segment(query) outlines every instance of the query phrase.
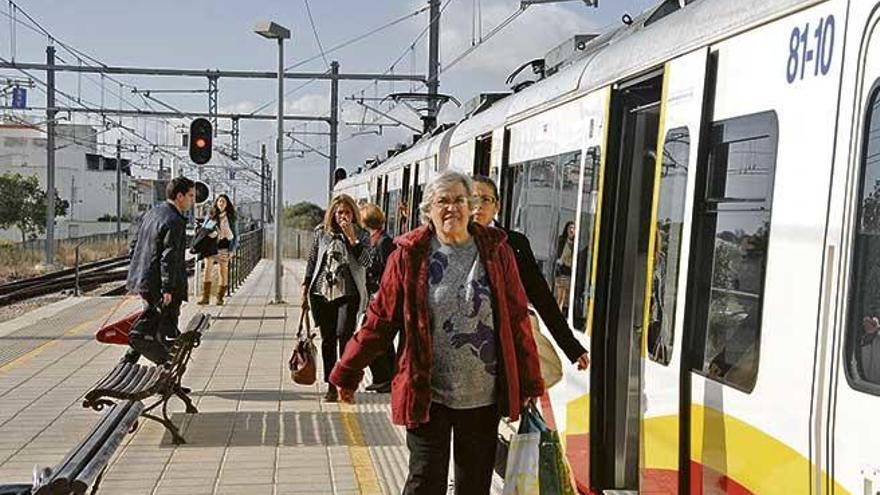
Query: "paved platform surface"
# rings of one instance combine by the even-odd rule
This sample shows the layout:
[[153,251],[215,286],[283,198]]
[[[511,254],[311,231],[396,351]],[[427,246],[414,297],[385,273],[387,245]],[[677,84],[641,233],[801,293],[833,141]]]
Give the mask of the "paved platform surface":
[[[406,474],[407,453],[403,430],[390,424],[389,396],[360,393],[356,405],[322,403],[323,383],[307,387],[292,384],[286,367],[299,317],[299,287],[304,263],[287,260],[284,279],[288,305],[271,305],[272,265],[265,259],[223,307],[183,305],[181,320],[184,324],[195,311],[206,310],[215,316],[183,381],[191,389],[200,414],[186,415],[179,400],[170,402],[174,420],[189,443],[175,447],[160,424],[142,420],[137,431],[125,439],[106,473],[99,494],[147,494],[399,494]],[[28,481],[34,464],[54,465],[85,435],[98,418],[98,414],[81,406],[81,396],[119,360],[125,348],[98,344],[92,335],[111,315],[114,319],[140,307],[134,299],[105,298],[63,301],[0,325],[0,482]],[[494,491],[500,493],[497,476]]]

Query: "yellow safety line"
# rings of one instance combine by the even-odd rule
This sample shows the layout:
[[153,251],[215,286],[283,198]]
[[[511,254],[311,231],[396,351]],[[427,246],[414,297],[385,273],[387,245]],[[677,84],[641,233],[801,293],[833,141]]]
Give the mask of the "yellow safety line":
[[602,205],[606,159],[607,155],[609,130],[610,124],[611,101],[612,91],[610,85],[606,89],[605,116],[602,143],[600,147],[600,165],[598,181],[594,231],[590,278],[590,292],[585,330],[586,335],[591,337],[595,298],[596,277],[598,265],[598,261]]
[[641,342],[641,356],[647,356],[647,342],[650,319],[650,307],[652,291],[657,229],[657,219],[658,215],[663,156],[663,151],[665,143],[665,120],[667,108],[667,96],[669,81],[669,64],[667,63],[664,68],[660,107],[660,111],[652,197],[652,208],[650,218],[650,230],[649,239],[643,312],[643,320]]
[[84,329],[98,321],[102,320],[106,318],[118,308],[114,307],[109,311],[95,318],[79,324],[70,329],[58,337],[27,352],[27,353],[4,365],[0,366],[0,372],[4,372],[9,370],[30,360],[44,351],[57,343],[61,338],[79,333]]
[[354,406],[339,402],[339,409],[346,435],[349,453],[357,480],[359,493],[363,495],[382,495],[378,474],[373,463],[360,426]]

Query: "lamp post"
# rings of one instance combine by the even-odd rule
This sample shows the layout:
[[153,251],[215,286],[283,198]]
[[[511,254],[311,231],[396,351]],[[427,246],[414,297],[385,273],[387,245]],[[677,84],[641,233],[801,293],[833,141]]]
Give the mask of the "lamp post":
[[291,33],[287,28],[270,21],[258,21],[253,31],[266,38],[278,40],[278,77],[276,154],[277,162],[275,169],[276,196],[275,201],[274,256],[274,303],[282,303],[282,275],[283,271],[281,259],[281,221],[283,217],[283,145],[284,131],[283,126],[284,104],[284,68],[283,45],[285,39],[290,39]]

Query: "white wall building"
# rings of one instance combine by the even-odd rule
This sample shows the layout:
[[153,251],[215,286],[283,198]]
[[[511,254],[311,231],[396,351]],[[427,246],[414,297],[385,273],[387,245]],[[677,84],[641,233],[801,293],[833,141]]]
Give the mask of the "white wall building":
[[[77,237],[94,233],[115,231],[115,222],[96,222],[104,215],[116,216],[116,161],[114,156],[102,157],[97,145],[96,129],[88,125],[58,124],[56,128],[55,175],[55,186],[60,198],[71,202],[66,217],[57,219],[56,238]],[[0,123],[0,174],[13,173],[38,177],[42,188],[46,188],[46,135],[43,129],[17,124]],[[122,159],[122,207],[123,217],[130,216],[132,200],[132,180],[127,160]],[[14,228],[7,231],[0,230],[0,238],[11,240],[20,240],[20,233]]]

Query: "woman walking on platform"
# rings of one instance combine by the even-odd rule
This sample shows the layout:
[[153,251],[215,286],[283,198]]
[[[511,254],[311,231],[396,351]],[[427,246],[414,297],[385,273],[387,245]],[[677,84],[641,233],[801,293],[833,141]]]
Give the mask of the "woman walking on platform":
[[231,253],[238,247],[238,236],[234,206],[226,194],[220,194],[215,200],[213,207],[203,223],[203,228],[212,231],[210,235],[211,241],[205,257],[203,292],[198,304],[202,305],[209,304],[211,291],[214,265],[218,265],[218,282],[216,298],[216,305],[223,305],[228,283],[229,262]]
[[392,422],[407,427],[407,445],[410,455],[404,495],[446,495],[451,439],[454,443],[455,487],[457,495],[486,495],[490,491],[499,418],[505,415],[516,421],[522,407],[544,393],[535,344],[531,334],[525,293],[517,274],[514,258],[503,231],[470,222],[471,182],[466,175],[446,171],[426,186],[424,200],[419,207],[424,225],[396,239],[397,249],[391,254],[376,297],[370,303],[365,322],[334,369],[330,380],[340,387],[341,400],[352,401],[366,365],[387,349],[397,330],[402,329],[402,347],[392,387]]
[[324,399],[329,402],[337,402],[338,394],[336,387],[330,383],[329,375],[355,329],[358,314],[365,310],[368,299],[366,284],[366,270],[370,266],[371,254],[368,235],[361,227],[358,209],[354,200],[349,195],[341,194],[332,199],[321,224],[315,230],[315,239],[308,259],[303,286],[302,302],[304,311],[310,308],[321,333],[321,347],[325,382],[329,386]]

